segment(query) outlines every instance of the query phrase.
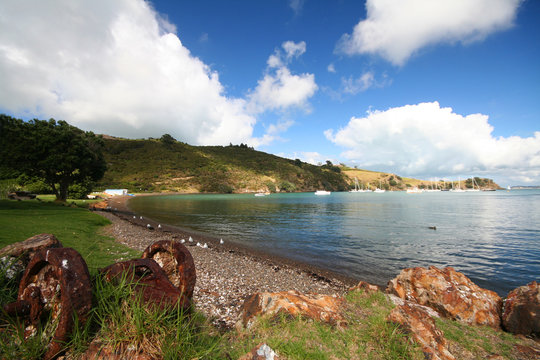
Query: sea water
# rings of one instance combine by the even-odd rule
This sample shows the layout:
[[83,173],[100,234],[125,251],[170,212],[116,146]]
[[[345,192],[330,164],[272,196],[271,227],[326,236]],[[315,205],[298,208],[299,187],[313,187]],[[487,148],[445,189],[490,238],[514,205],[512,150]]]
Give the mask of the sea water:
[[128,205],[137,213],[164,223],[195,230],[270,253],[311,264],[362,280],[379,284],[384,284],[399,273],[402,268],[433,265],[439,267],[451,266],[464,273],[480,286],[493,290],[504,296],[512,289],[534,280],[540,280],[540,190],[514,190],[490,192],[441,192],[410,194],[403,192],[369,193],[333,193],[328,196],[316,196],[312,193],[272,194],[268,196],[238,195],[180,195],[136,197]]

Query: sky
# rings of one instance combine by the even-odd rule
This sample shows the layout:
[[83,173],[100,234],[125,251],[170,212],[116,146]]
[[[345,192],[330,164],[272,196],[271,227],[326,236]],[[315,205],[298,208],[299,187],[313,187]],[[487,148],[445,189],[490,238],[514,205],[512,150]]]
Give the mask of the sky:
[[35,118],[64,120],[82,129],[125,138],[157,138],[166,133],[191,145],[222,145],[245,143],[261,151],[316,164],[330,162],[429,180],[466,178],[471,176],[490,177],[501,185],[540,185],[540,0],[235,0],[231,1],[57,0],[1,0],[0,5],[0,112],[25,120]]

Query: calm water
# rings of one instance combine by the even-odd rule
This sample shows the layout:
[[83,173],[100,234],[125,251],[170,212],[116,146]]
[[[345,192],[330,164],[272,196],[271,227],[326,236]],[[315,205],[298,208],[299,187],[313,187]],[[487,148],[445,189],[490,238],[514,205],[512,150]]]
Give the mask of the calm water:
[[[402,268],[434,265],[439,267],[450,266],[463,272],[479,285],[505,295],[510,290],[533,280],[540,280],[540,190],[514,190],[508,191],[465,193],[440,192],[436,193],[408,194],[404,192],[370,193],[333,193],[329,196],[316,196],[311,193],[289,194],[274,194],[264,197],[249,195],[180,195],[133,198],[130,203],[131,210],[163,223],[189,228],[272,253],[309,263],[366,281],[383,284],[397,275]],[[435,231],[428,226],[437,226]]]

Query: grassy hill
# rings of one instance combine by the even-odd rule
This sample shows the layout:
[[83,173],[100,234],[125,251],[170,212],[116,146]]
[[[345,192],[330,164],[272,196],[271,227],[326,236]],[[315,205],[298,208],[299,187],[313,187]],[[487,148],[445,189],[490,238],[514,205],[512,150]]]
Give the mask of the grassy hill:
[[287,159],[251,149],[244,145],[236,146],[193,146],[177,141],[164,142],[156,139],[142,140],[128,140],[106,137],[105,142],[105,153],[108,169],[98,186],[126,188],[131,192],[152,191],[199,192],[218,192],[222,193],[239,192],[276,191],[313,191],[319,189],[342,191],[349,188],[350,180],[337,166],[316,166],[296,160]]

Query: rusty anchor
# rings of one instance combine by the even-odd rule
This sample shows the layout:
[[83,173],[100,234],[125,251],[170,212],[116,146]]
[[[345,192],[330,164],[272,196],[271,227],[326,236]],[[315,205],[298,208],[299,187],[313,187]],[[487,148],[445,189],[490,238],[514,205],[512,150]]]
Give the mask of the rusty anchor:
[[170,282],[166,274],[156,261],[149,259],[134,259],[113,264],[101,270],[101,273],[105,280],[119,282],[124,276],[127,281],[134,283],[135,291],[136,295],[141,295],[143,301],[148,304],[154,304],[159,308],[163,310],[169,309],[178,306],[184,310],[188,310],[191,304],[190,299]]
[[193,295],[196,279],[196,274],[194,261],[192,256],[188,249],[178,241],[162,240],[154,243],[146,248],[141,258],[147,258],[155,260],[165,272],[170,282],[184,294],[187,298],[191,300]]
[[92,291],[89,272],[85,262],[78,252],[70,248],[51,248],[38,250],[28,264],[19,285],[17,301],[3,306],[8,315],[18,315],[25,318],[25,339],[35,335],[39,327],[45,323],[50,326],[43,326],[47,335],[51,340],[42,359],[53,359],[62,352],[64,344],[68,341],[74,325],[74,317],[76,316],[80,324],[84,324],[88,317],[92,304]]

